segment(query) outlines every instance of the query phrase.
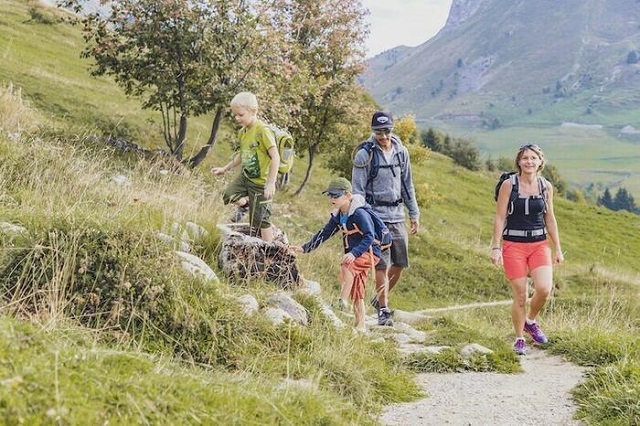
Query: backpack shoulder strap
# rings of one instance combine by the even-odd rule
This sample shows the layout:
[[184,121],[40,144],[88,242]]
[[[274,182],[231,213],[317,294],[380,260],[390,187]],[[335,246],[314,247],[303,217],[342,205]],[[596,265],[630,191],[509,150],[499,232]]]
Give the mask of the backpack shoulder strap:
[[519,184],[518,173],[514,173],[509,176],[509,178],[512,186],[509,199],[509,203],[507,207],[507,215],[511,215],[514,210],[514,201],[518,198],[519,194]]
[[[373,154],[373,143],[369,140],[365,140],[357,145],[354,149],[352,155],[352,162],[354,166],[359,168],[363,168],[367,167],[371,163]],[[367,160],[363,162],[356,162],[356,158],[361,151],[366,152]]]
[[546,195],[548,184],[548,183],[547,179],[541,176],[538,177],[538,182],[539,186],[540,194],[546,198],[547,193]]
[[511,195],[510,200],[512,201],[519,196],[519,182],[518,175],[519,174],[515,173],[510,176],[510,178],[512,186],[511,191]]
[[546,214],[547,207],[548,193],[547,191],[548,187],[548,183],[547,179],[541,176],[538,177],[539,190],[545,206],[544,211]]
[[396,153],[393,157],[398,160],[398,164],[396,166],[400,168],[402,172],[405,170],[409,161],[409,155],[408,151],[407,146],[403,144],[400,138],[396,134],[391,134],[391,139],[392,143],[395,143]]
[[367,150],[369,154],[369,161],[368,163],[370,166],[367,184],[370,184],[375,177],[376,179],[378,172],[379,167],[380,169],[380,163],[379,154],[373,142],[366,142],[366,144],[370,144],[365,149],[364,145],[362,148]]

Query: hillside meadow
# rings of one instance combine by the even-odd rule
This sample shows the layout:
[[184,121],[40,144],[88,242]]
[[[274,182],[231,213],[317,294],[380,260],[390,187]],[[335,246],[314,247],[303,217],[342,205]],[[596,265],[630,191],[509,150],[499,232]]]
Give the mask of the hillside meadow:
[[[32,3],[2,1],[0,45],[5,60],[0,63],[0,212],[3,222],[24,227],[23,233],[3,232],[0,259],[0,419],[6,424],[337,424],[374,424],[384,404],[424,397],[411,379],[416,372],[475,369],[481,371],[518,372],[518,359],[511,351],[512,333],[508,309],[500,306],[459,310],[435,315],[417,327],[430,333],[426,345],[447,345],[457,348],[474,341],[494,350],[494,355],[471,366],[456,358],[434,355],[428,360],[401,358],[395,343],[374,329],[370,337],[332,328],[316,300],[297,292],[293,295],[310,313],[310,326],[303,328],[290,325],[276,327],[260,316],[245,316],[234,299],[249,292],[261,302],[275,289],[263,281],[242,285],[202,282],[183,271],[171,245],[158,240],[156,234],[193,221],[207,230],[209,236],[193,243],[193,252],[216,270],[220,238],[216,225],[226,220],[232,210],[222,206],[220,192],[229,179],[214,179],[208,166],[225,162],[230,150],[224,139],[215,146],[205,166],[190,171],[165,158],[138,156],[113,150],[101,142],[104,133],[114,131],[150,148],[159,144],[153,114],[143,111],[107,79],[91,79],[78,55],[82,45],[77,29],[33,19]],[[640,423],[640,266],[640,218],[558,199],[556,209],[567,262],[556,269],[555,295],[540,319],[551,339],[546,350],[593,369],[584,382],[573,391],[579,417],[589,424],[627,425]],[[412,146],[417,194],[422,211],[421,232],[410,241],[411,266],[392,295],[393,308],[408,311],[476,302],[507,300],[510,296],[504,277],[488,260],[494,202],[492,196],[496,176],[458,168],[450,159]],[[303,242],[326,221],[329,205],[321,192],[331,173],[318,165],[300,197],[291,193],[303,177],[294,173],[291,186],[277,194],[273,221],[296,243]],[[337,267],[341,242],[336,237],[314,253],[298,257],[304,276],[321,284],[325,301],[333,300],[338,293]],[[207,128],[205,117],[193,122],[196,131]],[[39,45],[47,48],[48,61],[40,61]]]
[[625,134],[621,132],[622,124],[614,125],[605,123],[581,125],[574,123],[565,124],[558,122],[554,124],[519,123],[491,131],[477,128],[449,128],[450,134],[473,140],[485,158],[512,157],[515,149],[524,143],[533,141],[542,147],[550,163],[558,169],[571,188],[576,188],[586,191],[592,185],[599,196],[608,187],[614,196],[620,186],[626,188],[636,199],[640,199],[640,139],[637,134]]

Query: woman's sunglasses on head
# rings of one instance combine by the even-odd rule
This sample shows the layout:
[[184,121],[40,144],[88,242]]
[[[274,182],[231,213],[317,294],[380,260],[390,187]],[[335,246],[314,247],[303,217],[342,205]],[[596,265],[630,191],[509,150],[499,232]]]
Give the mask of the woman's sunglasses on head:
[[538,151],[542,150],[541,149],[537,144],[531,143],[526,143],[519,148],[519,151],[522,151],[528,149],[532,149]]

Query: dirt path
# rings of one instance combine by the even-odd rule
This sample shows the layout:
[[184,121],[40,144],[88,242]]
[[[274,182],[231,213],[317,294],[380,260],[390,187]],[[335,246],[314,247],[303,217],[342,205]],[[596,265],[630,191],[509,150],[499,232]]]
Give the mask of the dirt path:
[[[565,361],[542,350],[529,346],[528,354],[519,358],[524,372],[520,374],[474,373],[459,373],[445,374],[431,373],[418,375],[417,380],[427,397],[411,403],[393,404],[386,407],[379,420],[384,425],[527,425],[579,425],[583,423],[572,419],[576,409],[570,398],[570,391],[583,379],[585,369]],[[415,312],[414,314],[423,315],[437,311],[477,307],[478,304]],[[494,304],[501,304],[505,302],[490,302]]]

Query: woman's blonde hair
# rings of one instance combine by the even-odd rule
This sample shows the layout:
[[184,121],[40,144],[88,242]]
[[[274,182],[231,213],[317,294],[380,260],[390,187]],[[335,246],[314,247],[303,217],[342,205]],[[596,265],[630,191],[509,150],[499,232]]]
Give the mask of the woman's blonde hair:
[[257,98],[254,93],[248,92],[241,92],[236,94],[232,100],[230,104],[231,107],[240,107],[253,112],[257,114],[258,108],[258,103]]
[[529,150],[533,152],[542,160],[540,165],[537,171],[541,172],[544,168],[546,161],[544,154],[540,147],[534,143],[524,143],[519,149],[516,156],[515,160],[515,164],[519,172],[522,172],[520,167],[519,162],[523,155],[525,151]]

